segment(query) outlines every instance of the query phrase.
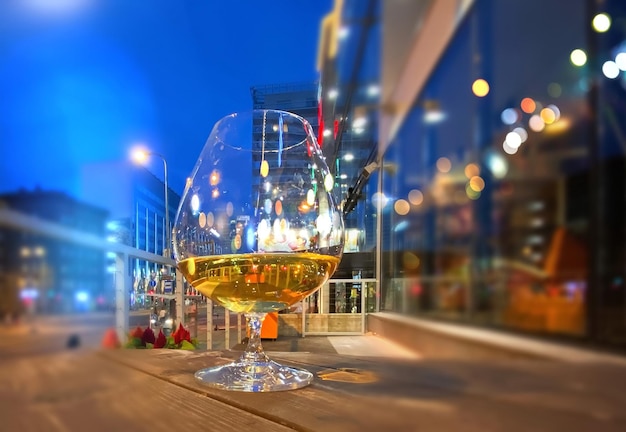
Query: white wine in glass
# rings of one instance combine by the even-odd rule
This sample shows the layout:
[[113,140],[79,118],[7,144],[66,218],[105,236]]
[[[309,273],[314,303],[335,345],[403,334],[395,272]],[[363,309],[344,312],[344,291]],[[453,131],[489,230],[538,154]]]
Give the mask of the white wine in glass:
[[308,385],[314,377],[308,371],[281,365],[269,359],[264,353],[260,339],[260,328],[266,313],[283,310],[319,289],[335,271],[342,256],[344,237],[343,219],[334,197],[335,182],[308,122],[296,114],[275,110],[255,110],[227,116],[216,123],[187,182],[176,217],[173,241],[177,267],[195,289],[231,311],[245,314],[250,336],[247,348],[239,360],[229,364],[196,371],[196,378],[211,386],[228,390],[259,392],[296,389]]

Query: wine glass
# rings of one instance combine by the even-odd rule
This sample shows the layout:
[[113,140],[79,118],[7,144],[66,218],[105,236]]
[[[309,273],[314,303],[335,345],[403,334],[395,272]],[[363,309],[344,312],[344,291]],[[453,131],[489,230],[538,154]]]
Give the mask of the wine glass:
[[308,371],[281,365],[269,359],[262,349],[260,330],[266,313],[279,311],[290,306],[319,289],[335,271],[342,257],[344,238],[343,220],[333,193],[335,182],[308,121],[292,113],[276,110],[254,110],[226,116],[215,124],[186,185],[175,220],[173,242],[177,267],[192,286],[215,302],[236,313],[244,313],[249,331],[249,340],[243,355],[233,363],[196,371],[195,377],[206,384],[221,389],[254,392],[289,390],[307,386],[314,376]]

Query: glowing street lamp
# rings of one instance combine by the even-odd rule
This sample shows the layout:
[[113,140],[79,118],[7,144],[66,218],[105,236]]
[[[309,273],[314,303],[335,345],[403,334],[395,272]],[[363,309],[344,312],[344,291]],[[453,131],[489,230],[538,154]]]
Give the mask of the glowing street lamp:
[[148,159],[152,156],[158,157],[162,160],[164,169],[165,210],[166,239],[165,239],[167,247],[164,247],[164,253],[170,250],[171,242],[170,232],[169,215],[168,190],[168,172],[166,159],[160,154],[143,149],[134,149],[131,154],[131,157],[134,162],[142,165],[146,163]]

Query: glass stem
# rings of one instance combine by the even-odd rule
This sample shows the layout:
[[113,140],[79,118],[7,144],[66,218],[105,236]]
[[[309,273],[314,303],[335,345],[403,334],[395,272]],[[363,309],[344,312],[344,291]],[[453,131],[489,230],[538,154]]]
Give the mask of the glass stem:
[[249,337],[247,346],[240,360],[247,363],[252,362],[267,362],[269,359],[264,352],[261,341],[261,327],[267,313],[247,313],[245,315],[249,333]]

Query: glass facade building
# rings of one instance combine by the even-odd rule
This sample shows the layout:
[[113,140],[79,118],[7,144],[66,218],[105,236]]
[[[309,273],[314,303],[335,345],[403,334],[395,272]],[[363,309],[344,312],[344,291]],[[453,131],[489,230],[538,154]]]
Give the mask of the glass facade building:
[[368,135],[371,153],[355,151],[357,170],[345,172],[350,180],[347,196],[357,202],[345,219],[368,240],[361,244],[375,257],[377,280],[377,311],[595,343],[626,348],[626,232],[623,224],[626,208],[626,27],[626,3],[617,0],[552,2],[535,0],[438,2],[379,2],[340,1],[322,25],[320,52],[321,90],[325,124],[345,125],[334,145],[340,160],[354,147],[358,148],[356,120],[365,116],[363,135]]
[[[167,241],[165,221],[165,190],[164,183],[144,167],[134,165],[127,161],[118,161],[89,164],[85,166],[81,182],[83,199],[100,205],[110,210],[110,219],[108,225],[108,235],[111,239],[148,252],[163,256]],[[160,292],[162,275],[160,265],[134,259],[133,267],[133,285],[131,295],[131,305],[143,305],[149,302],[149,293]],[[170,227],[173,223],[177,208],[181,197],[168,187],[168,205]],[[103,183],[107,185],[106,191],[102,187]]]

